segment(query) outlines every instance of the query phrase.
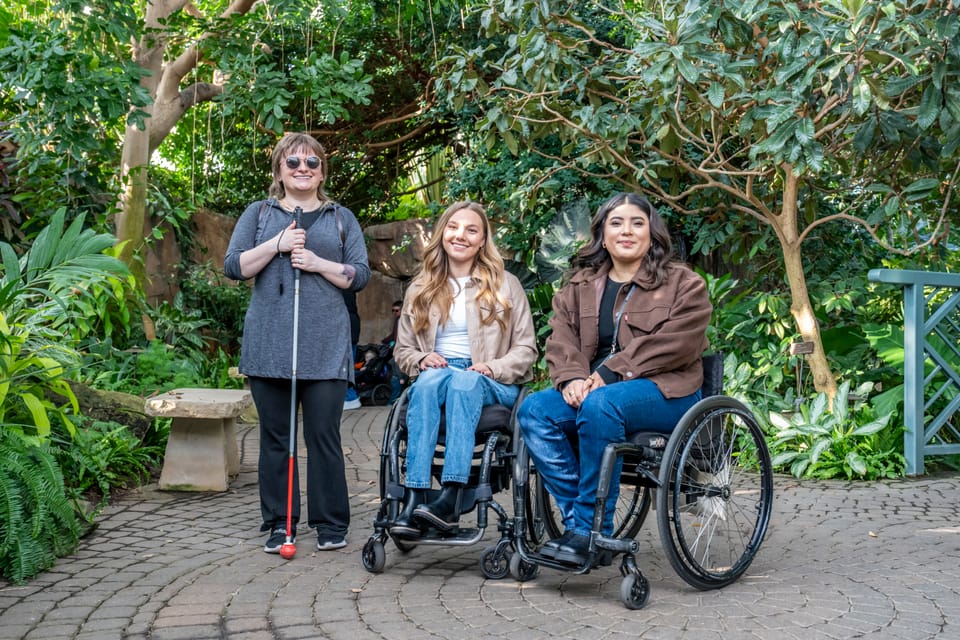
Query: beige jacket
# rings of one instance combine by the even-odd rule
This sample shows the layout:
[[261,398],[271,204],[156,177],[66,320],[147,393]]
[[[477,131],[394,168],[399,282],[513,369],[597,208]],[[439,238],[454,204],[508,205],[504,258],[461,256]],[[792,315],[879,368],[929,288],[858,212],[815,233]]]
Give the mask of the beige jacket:
[[[531,368],[538,355],[532,317],[526,295],[518,279],[506,271],[500,291],[503,297],[508,300],[512,308],[506,330],[502,332],[499,324],[495,321],[487,325],[481,324],[474,297],[469,291],[477,286],[471,281],[467,283],[466,310],[471,349],[471,358],[474,364],[485,364],[489,366],[495,380],[507,384],[519,384],[529,381],[532,376]],[[430,325],[427,330],[418,334],[413,330],[413,316],[409,306],[420,286],[416,280],[406,293],[398,328],[394,357],[399,367],[410,376],[419,375],[419,362],[434,349],[440,314],[436,309],[430,309]],[[504,309],[498,309],[498,313],[502,314]]]

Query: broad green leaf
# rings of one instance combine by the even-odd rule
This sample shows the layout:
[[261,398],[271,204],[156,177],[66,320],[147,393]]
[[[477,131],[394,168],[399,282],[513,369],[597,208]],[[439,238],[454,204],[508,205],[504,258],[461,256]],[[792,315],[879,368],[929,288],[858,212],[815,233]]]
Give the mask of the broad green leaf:
[[916,122],[920,129],[925,130],[929,128],[938,118],[941,92],[931,83],[925,88],[920,104]]
[[724,99],[724,89],[721,83],[714,81],[712,81],[708,89],[708,100],[713,107],[718,109],[722,107]]
[[788,419],[782,414],[778,412],[769,412],[768,416],[771,423],[772,424],[780,429],[786,429],[790,428],[790,423]]
[[24,392],[21,396],[22,401],[26,406],[30,413],[37,430],[38,435],[42,438],[46,438],[50,432],[50,424],[46,409],[40,399],[30,392]]
[[832,444],[830,440],[826,439],[818,440],[811,449],[810,454],[810,460],[811,464],[815,464],[818,460],[821,454],[829,448],[830,448]]
[[889,413],[880,418],[865,424],[858,426],[850,433],[855,436],[862,436],[871,435],[884,429],[891,418],[891,414]]
[[777,468],[787,464],[796,459],[799,454],[797,451],[784,451],[772,457],[771,464],[773,468]]
[[846,455],[845,460],[846,464],[858,475],[863,476],[867,470],[866,464],[862,457],[856,451],[851,451]]

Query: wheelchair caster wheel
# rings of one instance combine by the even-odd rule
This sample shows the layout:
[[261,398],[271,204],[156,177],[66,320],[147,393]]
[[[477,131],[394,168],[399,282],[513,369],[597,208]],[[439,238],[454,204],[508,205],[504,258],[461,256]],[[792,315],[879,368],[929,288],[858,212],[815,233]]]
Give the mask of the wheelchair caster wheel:
[[539,574],[539,565],[525,561],[521,557],[519,553],[515,553],[510,557],[509,566],[509,571],[511,576],[518,582],[525,582],[533,579]]
[[621,602],[629,609],[636,610],[644,607],[648,601],[650,593],[650,589],[649,582],[646,577],[641,574],[635,573],[628,573],[621,582],[620,591]]
[[380,540],[372,539],[367,541],[362,550],[362,562],[364,567],[368,572],[375,573],[379,573],[383,570],[385,563],[385,550],[384,545]]
[[499,545],[486,548],[483,552],[480,559],[481,571],[485,578],[496,580],[504,579],[510,572],[510,559],[506,550],[501,549]]

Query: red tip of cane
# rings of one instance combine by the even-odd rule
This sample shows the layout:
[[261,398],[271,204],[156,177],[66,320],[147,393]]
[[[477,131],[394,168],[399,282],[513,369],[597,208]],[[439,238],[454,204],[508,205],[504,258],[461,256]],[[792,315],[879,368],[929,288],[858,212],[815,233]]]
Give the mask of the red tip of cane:
[[296,552],[296,548],[295,544],[287,542],[281,545],[280,549],[280,553],[281,557],[287,560],[291,559],[295,556]]

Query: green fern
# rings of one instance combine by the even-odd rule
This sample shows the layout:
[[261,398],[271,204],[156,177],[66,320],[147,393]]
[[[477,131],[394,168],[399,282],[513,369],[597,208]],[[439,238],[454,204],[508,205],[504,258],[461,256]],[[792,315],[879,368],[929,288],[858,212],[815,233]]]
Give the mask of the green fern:
[[76,549],[80,530],[75,511],[66,496],[62,474],[50,445],[34,445],[0,426],[0,574],[15,583],[21,583],[53,565],[57,557],[70,553]]

